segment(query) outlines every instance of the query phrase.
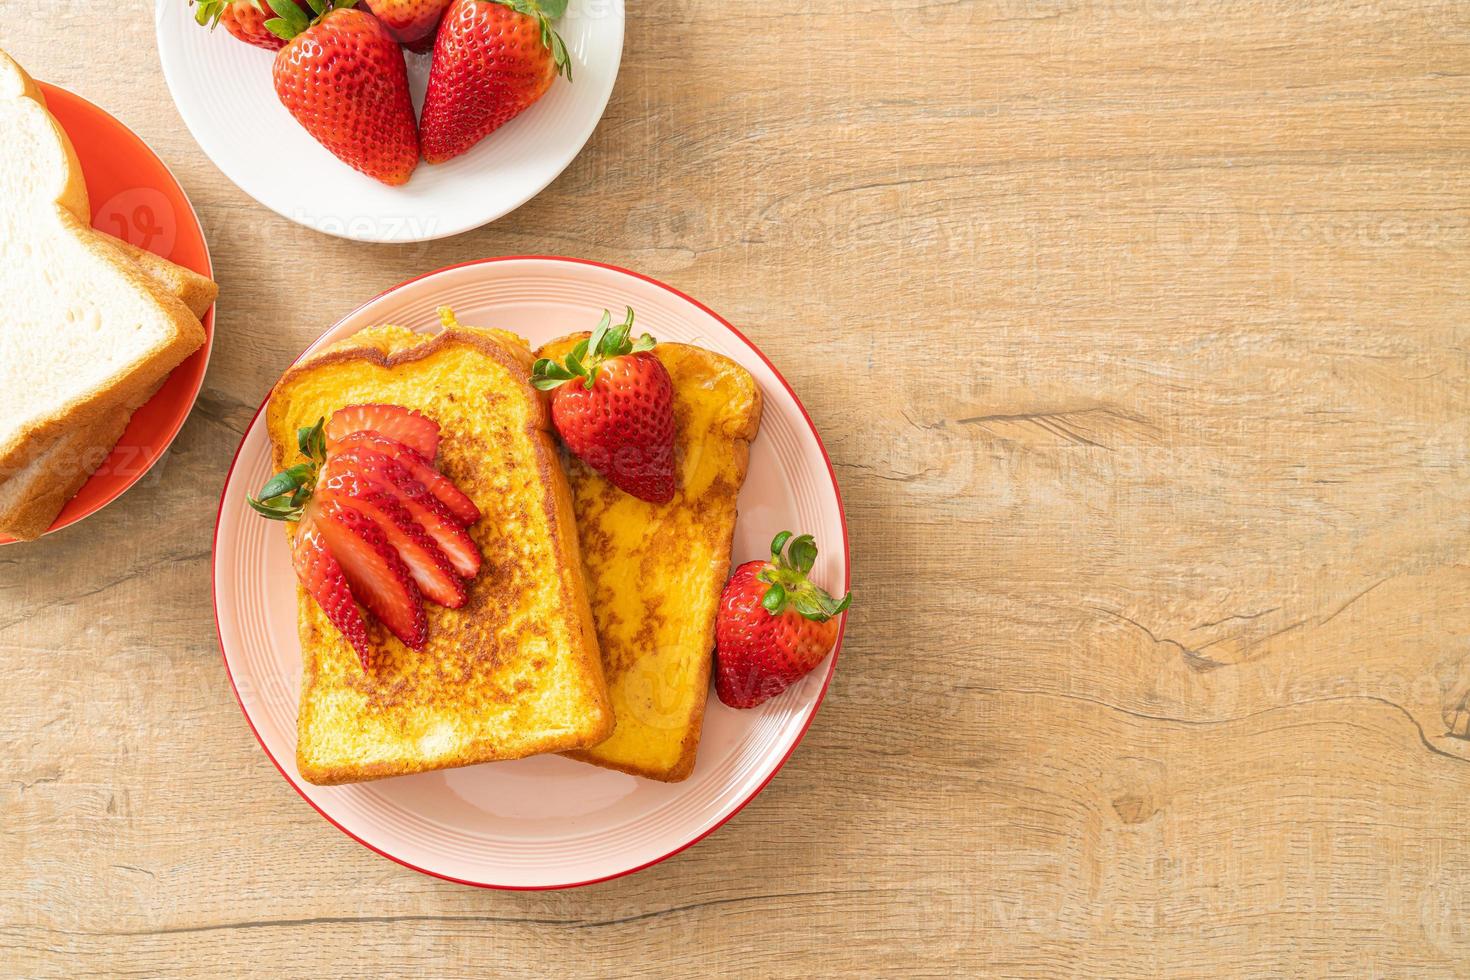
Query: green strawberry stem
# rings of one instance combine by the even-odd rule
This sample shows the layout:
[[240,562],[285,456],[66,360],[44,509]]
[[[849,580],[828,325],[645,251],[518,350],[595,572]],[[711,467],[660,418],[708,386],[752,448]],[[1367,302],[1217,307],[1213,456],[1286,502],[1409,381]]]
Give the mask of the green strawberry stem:
[[552,21],[559,19],[565,12],[569,0],[494,0],[520,13],[533,18],[538,24],[543,45],[551,51],[558,74],[564,74],[568,82],[572,82],[572,64],[564,41],[552,27]]
[[814,565],[817,554],[814,538],[808,534],[793,537],[792,531],[781,531],[772,541],[770,562],[758,573],[757,578],[770,586],[762,598],[762,606],[774,616],[782,614],[789,605],[805,618],[818,622],[824,622],[846,610],[850,606],[851,593],[837,600],[809,580],[808,575]]
[[578,378],[588,390],[593,389],[599,367],[613,358],[652,349],[658,342],[646,332],[634,341],[629,339],[634,320],[634,311],[628,306],[624,321],[613,327],[610,312],[605,310],[598,326],[587,339],[580,341],[566,356],[564,362],[559,363],[548,358],[537,359],[532,368],[532,383],[538,390],[549,391]]
[[313,426],[298,429],[298,449],[306,461],[289,467],[273,476],[264,484],[256,497],[247,496],[247,502],[256,512],[269,519],[287,521],[299,521],[315,487],[320,469],[326,458],[324,416]]
[[288,42],[314,25],[331,12],[338,9],[346,9],[355,6],[358,0],[306,0],[315,15],[309,17],[297,4],[294,0],[265,0],[276,17],[266,21],[263,26],[273,34]]
[[[194,11],[194,18],[199,25],[206,26],[212,30],[216,27],[230,1],[231,0],[199,0]],[[190,0],[192,5],[194,0]]]

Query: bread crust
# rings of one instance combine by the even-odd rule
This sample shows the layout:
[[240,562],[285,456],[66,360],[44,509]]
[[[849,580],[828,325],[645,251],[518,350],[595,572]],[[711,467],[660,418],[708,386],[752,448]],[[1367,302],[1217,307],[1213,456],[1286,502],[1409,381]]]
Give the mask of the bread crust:
[[132,260],[151,281],[169,295],[181,301],[196,319],[202,320],[217,298],[219,287],[212,279],[185,266],[177,264],[139,246],[94,229],[94,234]]
[[[319,765],[306,753],[308,697],[317,681],[317,659],[308,652],[314,641],[302,616],[303,671],[302,708],[298,716],[298,772],[312,784],[333,785],[464,766],[586,746],[602,740],[613,730],[614,716],[607,697],[601,662],[581,568],[576,534],[565,531],[575,527],[571,497],[550,432],[551,424],[546,405],[529,383],[530,351],[522,356],[496,339],[494,332],[464,327],[451,327],[400,349],[388,349],[371,342],[355,344],[352,337],[289,369],[274,388],[266,413],[276,466],[283,466],[295,445],[284,431],[284,400],[276,398],[309,373],[361,360],[387,370],[425,359],[455,344],[467,345],[504,366],[520,382],[521,394],[531,408],[531,436],[535,466],[543,489],[542,500],[556,551],[560,555],[558,581],[563,608],[572,610],[578,621],[574,635],[575,649],[570,652],[572,669],[591,699],[582,730],[518,742],[514,754],[507,755],[495,744],[473,741],[427,760],[346,765]],[[299,602],[311,602],[298,588]],[[472,590],[484,581],[483,576],[469,585]]]

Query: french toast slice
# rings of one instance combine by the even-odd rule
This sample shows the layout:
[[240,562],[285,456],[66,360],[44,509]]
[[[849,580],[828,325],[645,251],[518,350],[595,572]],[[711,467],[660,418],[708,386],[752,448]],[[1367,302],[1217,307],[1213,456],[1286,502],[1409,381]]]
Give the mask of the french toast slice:
[[[654,504],[621,491],[575,457],[566,457],[583,557],[609,692],[617,722],[611,737],[596,746],[567,753],[571,758],[661,781],[683,781],[693,770],[708,693],[718,599],[728,576],[738,494],[746,476],[749,446],[759,430],[763,400],[754,378],[734,361],[700,347],[664,342],[652,348],[670,374],[674,391],[677,487],[671,502]],[[586,333],[546,344],[537,355],[560,360]]]
[[314,600],[298,587],[298,619],[303,665],[298,731],[297,768],[309,782],[331,785],[593,746],[611,733],[613,721],[583,579],[569,487],[558,461],[546,405],[529,383],[530,351],[514,334],[450,324],[431,337],[390,326],[365,330],[288,370],[271,394],[266,420],[278,470],[295,461],[297,430],[354,403],[388,403],[418,410],[440,424],[439,468],[478,506],[484,517],[468,530],[485,559],[460,610],[428,605],[428,640],[421,650],[409,650],[374,621],[369,626],[377,660],[369,673]]

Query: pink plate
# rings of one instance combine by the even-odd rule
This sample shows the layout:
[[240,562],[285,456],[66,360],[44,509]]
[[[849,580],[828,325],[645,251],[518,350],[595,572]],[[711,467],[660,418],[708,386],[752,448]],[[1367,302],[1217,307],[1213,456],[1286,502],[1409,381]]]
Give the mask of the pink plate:
[[[241,706],[264,750],[296,790],[331,823],[367,847],[415,870],[465,884],[510,889],[556,888],[587,884],[630,873],[667,858],[711,833],[759,793],[794,750],[815,714],[835,668],[836,652],[801,683],[756,710],[732,711],[711,694],[694,775],[682,783],[663,784],[550,755],[339,787],[316,787],[301,779],[294,765],[300,658],[295,619],[295,583],[281,528],[254,516],[243,500],[269,477],[269,441],[258,413],[241,443],[222,494],[214,548],[214,597],[222,654]],[[615,267],[558,257],[513,257],[445,268],[395,287],[344,317],[309,350],[383,322],[432,331],[438,305],[450,305],[463,323],[511,329],[536,344],[596,323],[603,309],[635,308],[639,327],[664,340],[697,344],[731,357],[753,373],[765,397],[764,417],[740,500],[732,562],[763,556],[775,531],[788,528],[811,532],[824,547],[814,577],[829,586],[847,588],[848,558],[845,521],[836,481],[821,441],[796,396],[755,345],[709,309],[666,285]]]

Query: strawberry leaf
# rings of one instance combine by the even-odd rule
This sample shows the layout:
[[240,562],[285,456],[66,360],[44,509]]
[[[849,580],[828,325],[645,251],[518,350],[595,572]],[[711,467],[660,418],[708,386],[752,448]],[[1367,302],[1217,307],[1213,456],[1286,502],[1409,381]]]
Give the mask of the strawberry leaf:
[[637,353],[649,350],[656,346],[656,341],[651,335],[644,333],[631,345],[630,353]]
[[216,27],[224,11],[225,5],[221,0],[201,0],[195,9],[194,18],[197,24],[208,27],[212,30]]
[[325,442],[324,431],[325,417],[320,417],[315,425],[298,429],[297,437],[298,441],[298,448],[301,454],[309,459],[322,460],[325,456]]
[[585,357],[590,350],[595,356],[605,356],[604,344],[609,334],[611,322],[610,311],[604,310],[601,320],[588,339],[579,343],[578,348],[574,353],[580,358]]
[[263,501],[247,496],[247,504],[257,512],[268,519],[286,521],[298,521],[302,515],[302,508],[291,506],[290,502]]
[[787,543],[794,534],[788,530],[784,530],[775,536],[771,545],[771,552],[773,561],[779,562],[783,552]]
[[555,20],[561,18],[565,13],[568,4],[568,0],[539,0],[538,5],[541,11],[548,20]]
[[[293,0],[268,0],[269,6],[278,17],[266,22],[264,26],[278,36],[289,40],[307,29],[312,21]],[[276,27],[271,26],[280,20],[286,33]]]
[[574,376],[565,367],[548,358],[540,358],[533,365],[533,377],[549,377],[561,380],[569,380]]
[[572,379],[574,375],[567,368],[548,358],[540,358],[533,364],[532,373],[532,383],[538,390],[549,391]]
[[293,494],[308,483],[314,472],[314,467],[308,464],[298,464],[274,475],[261,489],[258,495],[260,500],[267,500],[287,494]]
[[779,584],[772,584],[762,598],[761,603],[766,610],[773,615],[780,615],[784,610],[787,598],[785,589]]
[[[581,356],[585,356],[585,350],[581,355],[575,350],[567,355],[566,362],[566,368],[573,377],[586,375],[587,371],[581,360]],[[580,348],[585,342],[578,345]]]
[[550,31],[550,48],[559,74],[564,74],[570,84],[573,79],[572,63],[567,49],[561,36],[556,31]]
[[326,455],[323,417],[313,426],[299,428],[297,434],[298,449],[306,459],[275,474],[261,488],[258,497],[247,496],[247,502],[255,511],[270,519],[288,521],[299,521],[303,515],[305,505],[314,491],[319,472]]
[[812,535],[806,534],[798,537],[791,541],[787,553],[787,557],[791,566],[804,575],[810,572],[817,556],[817,550]]
[[818,622],[823,622],[831,618],[829,613],[825,610],[819,598],[811,592],[803,591],[796,593],[793,597],[793,604],[798,613],[807,619]]
[[624,321],[609,331],[599,351],[606,357],[615,357],[630,352],[627,339],[632,327],[634,315],[632,309],[627,307]]

